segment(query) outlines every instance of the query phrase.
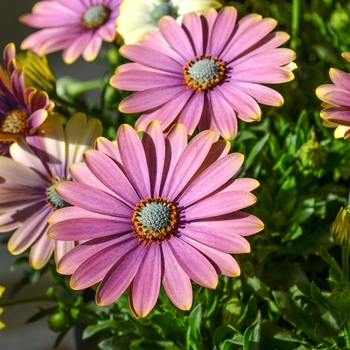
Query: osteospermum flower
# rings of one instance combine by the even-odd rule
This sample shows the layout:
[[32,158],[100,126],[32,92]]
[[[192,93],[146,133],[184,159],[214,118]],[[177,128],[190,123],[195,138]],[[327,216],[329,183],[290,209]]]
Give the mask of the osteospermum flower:
[[48,225],[47,219],[50,214],[58,208],[64,207],[68,204],[59,197],[55,191],[57,183],[72,180],[67,168],[75,161],[80,161],[84,151],[92,147],[95,139],[102,134],[102,124],[96,119],[92,119],[87,122],[85,115],[78,113],[69,120],[64,131],[59,116],[55,114],[50,115],[40,128],[40,134],[27,140],[31,145],[21,140],[12,144],[9,151],[12,159],[4,156],[0,156],[0,232],[7,232],[15,230],[8,243],[8,250],[15,255],[20,254],[30,247],[29,261],[31,266],[38,270],[48,262],[54,250],[57,261],[66,252],[74,246],[74,242],[55,242],[46,236]]
[[10,43],[5,48],[3,53],[5,70],[0,66],[0,155],[5,153],[12,142],[18,139],[35,133],[38,128],[44,121],[55,105],[51,101],[50,103],[47,93],[43,91],[38,92],[35,88],[26,86],[24,78],[24,69],[17,66],[16,59],[16,52],[14,44]]
[[152,1],[144,0],[123,0],[120,7],[120,14],[117,20],[117,26],[119,34],[123,37],[125,44],[133,44],[140,40],[147,31],[158,29],[158,23],[159,19],[166,15],[168,15],[174,18],[180,23],[183,15],[192,11],[200,13],[209,8],[219,8],[222,6],[219,1],[213,0],[156,0]]
[[132,113],[145,112],[136,123],[136,130],[143,131],[151,120],[158,119],[164,130],[176,122],[184,124],[190,135],[198,125],[200,130],[210,129],[215,131],[226,139],[232,139],[237,131],[237,117],[248,122],[260,120],[261,111],[257,102],[278,107],[284,102],[282,96],[271,88],[259,84],[262,83],[279,83],[289,81],[295,77],[291,71],[296,66],[291,62],[295,57],[295,53],[289,49],[277,47],[287,41],[289,37],[285,32],[271,32],[277,24],[276,20],[269,18],[262,19],[258,14],[248,15],[236,23],[237,10],[233,7],[225,7],[218,13],[213,9],[204,12],[202,16],[192,13],[184,15],[181,27],[172,17],[166,16],[159,21],[160,32],[150,31],[137,45],[125,45],[119,50],[125,57],[136,62],[121,65],[109,82],[113,87],[137,92],[120,102],[119,109],[124,113]]
[[[336,127],[335,134],[335,138],[344,137],[345,139],[350,137],[350,74],[334,68],[330,68],[329,75],[333,84],[326,84],[319,86],[316,90],[317,97],[322,101],[326,103],[326,108],[323,109],[320,114],[321,118],[324,119],[323,125],[327,127]],[[345,52],[341,55],[350,63],[350,53]]]
[[63,58],[66,63],[73,63],[81,54],[85,60],[90,61],[94,60],[99,52],[103,41],[111,42],[115,39],[116,33],[116,19],[119,14],[119,6],[122,0],[96,0],[92,1],[78,0],[47,0],[40,1],[32,8],[32,13],[21,16],[20,21],[29,26],[43,29],[28,36],[21,44],[22,49],[31,49],[38,54],[42,55],[58,51],[63,49]]
[[146,128],[142,141],[130,125],[122,125],[117,132],[118,149],[110,140],[99,138],[96,143],[96,150],[87,151],[84,155],[84,162],[72,165],[70,172],[76,182],[61,182],[56,189],[60,197],[74,205],[57,211],[48,219],[51,225],[48,234],[51,238],[68,241],[72,240],[85,241],[62,258],[58,265],[58,271],[63,274],[72,274],[70,285],[74,289],[84,289],[101,281],[96,293],[96,301],[99,306],[112,303],[130,286],[129,297],[131,309],[136,316],[145,317],[155,305],[161,282],[172,302],[180,309],[189,310],[192,302],[192,291],[190,279],[207,288],[215,288],[218,282],[217,272],[232,277],[240,275],[240,268],[231,253],[246,253],[250,251],[249,243],[243,236],[254,234],[263,228],[261,221],[252,215],[238,211],[253,204],[257,199],[249,192],[259,185],[256,180],[246,178],[230,180],[243,163],[243,154],[228,154],[230,144],[223,140],[215,142],[215,133],[209,130],[201,132],[187,144],[187,132],[183,125],[175,125],[164,138],[159,121],[154,121]]

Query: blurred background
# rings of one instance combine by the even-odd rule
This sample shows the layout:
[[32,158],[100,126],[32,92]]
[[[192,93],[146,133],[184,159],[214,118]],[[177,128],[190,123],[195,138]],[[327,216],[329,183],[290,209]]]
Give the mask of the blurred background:
[[[17,350],[46,350],[53,349],[57,334],[49,330],[47,323],[47,318],[32,323],[26,324],[27,320],[39,311],[38,306],[46,308],[51,306],[49,303],[37,303],[33,302],[19,305],[6,307],[0,318],[6,325],[5,329],[0,330],[0,349]],[[18,21],[20,15],[30,12],[37,0],[0,0],[0,49],[1,53],[6,45],[11,42],[15,43],[18,52],[21,43],[25,37],[34,31],[33,29],[25,26]],[[53,70],[57,78],[65,76],[69,76],[83,81],[100,77],[104,74],[105,69],[97,63],[88,63],[81,59],[71,65],[66,65],[61,58],[61,51],[48,56],[50,62]],[[9,295],[17,288],[17,283],[24,275],[28,268],[28,264],[24,264],[14,271],[10,271],[10,266],[18,257],[12,256],[7,250],[5,243],[10,235],[10,233],[0,235],[0,276],[0,285],[5,286],[6,290],[1,300],[9,299]],[[23,298],[31,296],[41,296],[45,295],[46,291],[52,284],[50,275],[47,273],[36,283],[25,287],[16,294],[16,298]],[[57,349],[60,350],[74,350],[76,347],[73,333],[69,332],[65,337],[61,344]],[[0,64],[3,65],[2,58]]]

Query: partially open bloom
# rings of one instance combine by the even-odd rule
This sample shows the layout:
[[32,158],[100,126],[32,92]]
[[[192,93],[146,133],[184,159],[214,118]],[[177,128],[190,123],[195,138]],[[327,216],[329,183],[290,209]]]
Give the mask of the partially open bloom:
[[161,282],[170,299],[179,309],[188,310],[192,303],[192,289],[190,279],[207,288],[216,288],[218,281],[217,273],[232,277],[240,275],[240,267],[230,254],[246,253],[250,251],[249,243],[243,236],[254,234],[263,228],[262,222],[253,215],[238,211],[255,203],[256,197],[250,192],[259,185],[256,180],[247,178],[231,180],[232,176],[238,171],[243,162],[243,155],[238,153],[229,154],[229,142],[222,140],[215,142],[215,132],[208,130],[199,133],[187,145],[187,132],[182,124],[175,125],[164,138],[159,121],[153,121],[146,129],[141,141],[135,130],[130,126],[125,124],[120,127],[117,134],[118,147],[104,137],[97,140],[96,149],[85,152],[84,162],[73,164],[70,170],[75,182],[63,182],[57,185],[57,192],[61,198],[74,205],[57,211],[50,216],[49,237],[64,241],[76,240],[84,242],[69,252],[59,261],[58,271],[63,274],[72,275],[70,284],[73,289],[83,289],[101,282],[96,293],[97,305],[106,305],[115,302],[130,284],[129,298],[131,310],[138,317],[144,317],[151,311],[157,300]]
[[48,61],[46,56],[39,56],[31,50],[27,50],[16,55],[16,61],[19,66],[23,67],[25,72],[24,76],[26,85],[33,87],[40,91],[46,91],[49,95],[55,90],[55,86],[56,78],[54,74]]
[[297,66],[291,62],[295,57],[294,51],[286,48],[276,48],[288,40],[289,36],[283,32],[271,32],[278,22],[271,18],[263,18],[256,14],[246,16],[236,23],[237,12],[234,7],[225,7],[218,13],[215,9],[206,10],[201,17],[195,13],[186,14],[183,18],[181,27],[171,16],[164,16],[159,22],[160,32],[150,30],[137,45],[125,45],[120,50],[123,56],[135,62],[119,66],[110,81],[112,86],[119,89],[137,92],[120,102],[119,109],[124,113],[145,112],[138,120],[135,127],[139,131],[143,131],[151,120],[159,120],[164,131],[177,122],[184,124],[189,134],[193,133],[198,124],[199,130],[211,129],[226,139],[232,139],[237,133],[237,117],[247,122],[260,120],[261,111],[257,102],[278,107],[283,104],[283,97],[274,90],[259,83],[280,83],[290,81],[295,77],[291,71]]
[[116,33],[116,19],[119,14],[119,6],[122,0],[96,0],[92,1],[78,0],[44,0],[37,3],[32,9],[32,13],[21,16],[20,21],[29,26],[42,29],[28,36],[21,44],[22,50],[31,49],[38,54],[42,55],[58,51],[63,49],[63,58],[66,63],[73,63],[81,54],[85,60],[90,61],[94,60],[99,52],[103,41],[111,42],[115,39]]
[[346,208],[341,207],[334,222],[332,223],[331,228],[331,234],[333,239],[335,243],[341,246],[345,246],[350,247],[350,205],[349,205],[345,207]]
[[4,62],[5,70],[0,66],[0,155],[5,153],[8,149],[9,145],[14,141],[25,136],[34,134],[38,128],[44,121],[55,105],[49,101],[47,93],[43,91],[38,92],[35,88],[26,86],[24,76],[24,69],[17,66],[16,59],[16,52],[14,44],[10,43],[4,48]]
[[[320,114],[321,118],[324,119],[323,126],[336,128],[335,135],[336,139],[340,137],[349,138],[350,136],[350,74],[344,72],[335,68],[330,68],[329,75],[333,84],[326,84],[319,86],[316,90],[316,94],[319,99],[325,103],[324,108]],[[350,53],[345,52],[341,55],[350,63]]]
[[8,243],[8,250],[15,255],[20,254],[30,247],[29,262],[36,269],[40,269],[48,262],[54,249],[57,261],[66,252],[74,246],[74,242],[55,242],[46,236],[48,225],[47,219],[50,214],[58,208],[69,205],[56,194],[55,187],[59,182],[70,181],[71,177],[68,172],[68,168],[73,162],[82,160],[82,153],[93,146],[94,140],[102,134],[102,124],[96,119],[92,119],[87,122],[85,115],[78,113],[69,119],[64,132],[59,116],[55,114],[50,115],[39,129],[39,135],[32,137],[25,142],[21,139],[11,145],[9,151],[12,159],[4,156],[0,156],[0,232],[7,232],[15,230]]
[[209,8],[218,8],[222,6],[219,1],[215,0],[155,0],[151,1],[147,0],[123,0],[120,6],[120,14],[117,20],[118,33],[122,36],[125,44],[133,44],[140,40],[145,33],[150,30],[154,30],[158,29],[158,23],[159,19],[166,15],[168,15],[174,18],[180,23],[183,15],[190,12],[195,12],[200,13]]

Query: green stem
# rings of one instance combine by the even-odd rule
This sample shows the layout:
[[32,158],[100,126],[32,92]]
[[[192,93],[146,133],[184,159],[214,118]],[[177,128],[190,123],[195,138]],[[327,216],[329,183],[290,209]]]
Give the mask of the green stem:
[[298,45],[298,36],[300,17],[300,0],[292,0],[292,10],[291,29],[291,38],[290,45],[291,49],[296,50],[296,49]]
[[349,247],[344,247],[343,245],[342,250],[342,282],[344,283],[348,283],[349,281]]
[[22,298],[4,301],[1,301],[0,303],[0,307],[5,306],[14,305],[23,303],[40,301],[43,302],[55,302],[55,300],[50,297],[30,297],[26,298]]

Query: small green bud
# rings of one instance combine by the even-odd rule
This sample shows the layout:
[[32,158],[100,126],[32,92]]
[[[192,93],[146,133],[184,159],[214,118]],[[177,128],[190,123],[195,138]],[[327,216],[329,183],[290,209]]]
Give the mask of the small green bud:
[[66,329],[70,326],[70,321],[69,317],[62,311],[60,310],[50,315],[48,321],[48,325],[51,330],[55,332],[60,332]]
[[243,312],[244,308],[244,306],[241,300],[237,298],[230,298],[223,306],[222,310],[223,320],[223,324],[225,324],[236,325],[239,319]]
[[313,168],[321,168],[326,162],[327,154],[323,146],[316,141],[312,140],[310,140],[304,144],[300,149],[300,158],[304,165]]
[[330,229],[332,237],[335,243],[341,246],[346,247],[350,247],[350,206],[349,204],[346,208],[341,207],[337,215],[335,220],[332,224]]
[[350,284],[348,283],[342,283],[337,285],[336,285],[334,289],[333,289],[329,298],[328,301],[330,305],[339,310],[343,313],[349,316],[350,312]]

